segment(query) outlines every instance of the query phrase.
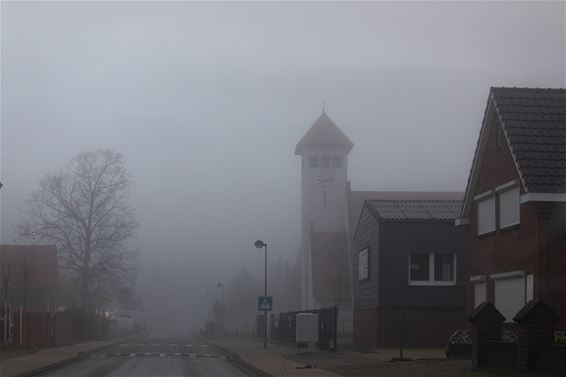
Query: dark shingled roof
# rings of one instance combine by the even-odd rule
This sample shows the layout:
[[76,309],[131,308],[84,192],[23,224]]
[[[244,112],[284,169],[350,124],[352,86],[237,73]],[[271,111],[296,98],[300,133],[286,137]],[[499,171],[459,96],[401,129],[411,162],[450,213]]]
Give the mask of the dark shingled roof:
[[[397,199],[393,199],[387,198],[375,200],[367,200],[366,204],[375,215],[381,219],[388,220],[454,220],[459,216],[462,206],[462,199],[463,193],[427,193],[423,192],[413,198]],[[447,194],[443,199],[442,194]]]
[[351,141],[325,113],[324,111],[307,132],[296,146],[295,154],[298,155],[302,154],[303,147],[309,145],[336,145],[347,146],[347,153],[352,149],[353,145]]
[[492,94],[495,107],[505,133],[509,141],[510,147],[527,192],[546,193],[566,193],[566,89],[549,89],[511,88],[493,87]]

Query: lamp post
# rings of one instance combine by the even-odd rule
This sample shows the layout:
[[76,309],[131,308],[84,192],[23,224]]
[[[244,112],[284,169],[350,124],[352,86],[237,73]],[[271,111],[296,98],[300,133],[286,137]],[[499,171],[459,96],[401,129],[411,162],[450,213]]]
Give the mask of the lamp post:
[[[264,283],[264,297],[267,298],[267,244],[260,240],[257,240],[254,245],[258,249],[264,248],[265,254],[265,262]],[[264,348],[268,347],[267,346],[267,339],[268,321],[268,317],[267,310],[264,310],[265,320],[265,325],[264,344]]]

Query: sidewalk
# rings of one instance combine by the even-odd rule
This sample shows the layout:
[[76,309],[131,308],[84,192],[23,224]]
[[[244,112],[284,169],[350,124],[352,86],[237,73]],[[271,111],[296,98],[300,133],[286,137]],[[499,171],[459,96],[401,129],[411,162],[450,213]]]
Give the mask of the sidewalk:
[[215,339],[209,341],[210,344],[222,350],[230,355],[236,361],[240,363],[260,376],[269,377],[320,377],[324,376],[331,377],[338,377],[338,375],[318,368],[306,369],[304,364],[287,359],[297,352],[294,347],[280,345],[269,343],[267,348],[263,348],[263,342],[259,340],[243,339]]
[[[369,376],[392,377],[404,376],[408,377],[427,376],[425,377],[454,376],[478,377],[486,375],[471,370],[471,362],[467,360],[444,360],[444,350],[438,349],[405,349],[404,358],[416,359],[409,362],[391,362],[392,358],[399,357],[399,349],[377,349],[362,353],[351,350],[347,350],[335,352],[299,352],[292,346],[287,346],[269,343],[267,349],[263,348],[263,341],[254,339],[215,339],[208,342],[226,352],[236,361],[255,372],[260,376],[271,377],[289,377],[354,376],[365,377]],[[313,368],[304,368],[309,365]]]
[[80,353],[93,351],[118,344],[136,337],[128,336],[102,341],[94,341],[74,344],[67,346],[53,347],[42,349],[36,352],[24,356],[8,359],[1,362],[0,369],[0,377],[21,377],[33,374],[63,365],[79,357]]

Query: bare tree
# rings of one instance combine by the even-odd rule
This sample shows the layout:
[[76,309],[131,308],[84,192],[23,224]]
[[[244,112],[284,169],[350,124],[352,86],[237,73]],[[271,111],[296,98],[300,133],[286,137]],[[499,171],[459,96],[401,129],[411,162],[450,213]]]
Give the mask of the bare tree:
[[57,173],[48,175],[41,180],[39,189],[33,193],[24,212],[26,221],[18,227],[22,232],[26,232],[40,240],[56,244],[60,267],[66,281],[70,282],[80,304],[83,309],[90,309],[93,293],[110,284],[115,285],[130,277],[133,257],[136,253],[128,249],[124,243],[135,234],[137,226],[132,209],[128,201],[131,176],[125,169],[122,155],[114,151],[108,149],[82,153],[73,158],[68,165]]
[[243,325],[243,328],[248,330],[253,316],[257,311],[257,296],[259,295],[262,286],[258,278],[250,274],[247,269],[243,269],[239,274],[231,279],[227,285],[226,302],[227,315],[231,320],[235,320]]

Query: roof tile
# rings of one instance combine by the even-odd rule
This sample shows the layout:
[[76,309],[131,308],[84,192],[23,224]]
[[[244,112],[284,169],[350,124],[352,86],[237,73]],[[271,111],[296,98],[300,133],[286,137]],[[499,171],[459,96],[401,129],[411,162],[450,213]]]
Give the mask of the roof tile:
[[566,89],[503,88],[492,88],[493,100],[509,142],[511,149],[528,192],[544,192],[549,193],[566,191],[566,128]]

